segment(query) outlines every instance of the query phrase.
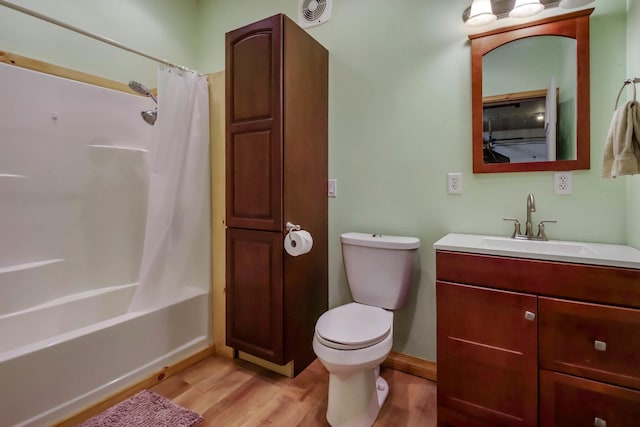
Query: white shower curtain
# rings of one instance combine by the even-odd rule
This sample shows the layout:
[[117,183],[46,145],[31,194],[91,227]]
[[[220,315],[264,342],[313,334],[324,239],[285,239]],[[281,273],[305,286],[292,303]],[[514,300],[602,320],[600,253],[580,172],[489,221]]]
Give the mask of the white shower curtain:
[[149,148],[150,174],[148,207],[144,246],[137,290],[129,308],[130,312],[163,305],[185,294],[189,287],[196,287],[206,291],[209,287],[209,278],[207,262],[192,262],[202,259],[202,241],[208,242],[209,230],[209,121],[208,84],[206,78],[193,72],[185,72],[161,65],[158,70],[158,118],[155,124],[156,136]]

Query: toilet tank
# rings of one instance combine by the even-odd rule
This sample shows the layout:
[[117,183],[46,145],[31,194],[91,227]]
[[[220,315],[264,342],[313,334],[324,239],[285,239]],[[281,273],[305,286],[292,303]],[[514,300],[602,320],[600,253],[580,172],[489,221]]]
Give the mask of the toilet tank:
[[406,301],[412,278],[417,258],[417,253],[420,243],[419,238],[348,232],[341,235],[343,257],[348,284],[354,301],[360,303],[392,310],[402,307]]

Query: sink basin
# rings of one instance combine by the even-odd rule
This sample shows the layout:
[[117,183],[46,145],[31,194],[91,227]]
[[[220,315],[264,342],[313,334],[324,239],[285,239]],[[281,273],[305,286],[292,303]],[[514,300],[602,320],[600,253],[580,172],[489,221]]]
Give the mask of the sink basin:
[[592,244],[587,243],[556,241],[544,241],[524,240],[496,237],[483,237],[481,243],[484,247],[502,250],[506,250],[542,254],[553,254],[563,256],[568,255],[593,256],[597,253],[591,248]]
[[640,269],[640,250],[630,246],[625,245],[554,240],[546,241],[520,240],[507,237],[454,233],[449,233],[433,245],[436,250],[463,252],[503,256],[557,261],[599,265],[604,265]]

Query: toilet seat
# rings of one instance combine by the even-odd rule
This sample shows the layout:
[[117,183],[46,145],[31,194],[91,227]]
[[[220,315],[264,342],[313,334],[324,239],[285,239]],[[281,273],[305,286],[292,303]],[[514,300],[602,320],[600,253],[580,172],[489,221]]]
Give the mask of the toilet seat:
[[393,321],[393,313],[380,308],[357,303],[350,303],[330,310],[321,315],[316,324],[316,336],[319,342],[328,347],[341,350],[355,350],[365,348],[377,344],[385,339],[391,332]]

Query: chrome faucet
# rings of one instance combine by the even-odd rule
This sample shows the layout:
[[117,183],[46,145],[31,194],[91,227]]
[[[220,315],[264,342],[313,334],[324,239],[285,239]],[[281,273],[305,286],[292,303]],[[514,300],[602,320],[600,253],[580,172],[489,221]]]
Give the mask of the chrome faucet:
[[534,196],[531,192],[527,198],[527,213],[525,227],[525,236],[529,238],[533,237],[532,224],[531,213],[536,211],[535,204],[535,200]]
[[514,221],[514,231],[511,237],[515,239],[538,240],[547,241],[548,239],[545,233],[544,223],[556,223],[556,220],[542,220],[538,225],[538,231],[537,235],[533,235],[533,225],[531,213],[536,211],[534,194],[529,194],[527,198],[527,213],[525,227],[525,233],[521,234],[520,223],[516,218],[502,218],[506,221]]

